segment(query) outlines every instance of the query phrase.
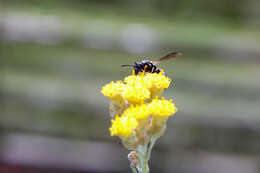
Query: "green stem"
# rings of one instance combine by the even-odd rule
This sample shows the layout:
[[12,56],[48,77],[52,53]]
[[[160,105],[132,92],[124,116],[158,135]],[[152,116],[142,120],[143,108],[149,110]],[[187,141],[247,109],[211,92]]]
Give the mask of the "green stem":
[[149,161],[151,154],[151,152],[155,143],[158,138],[159,137],[153,136],[152,135],[149,146],[147,153],[147,158]]
[[149,167],[148,163],[150,158],[152,149],[155,143],[158,138],[157,136],[152,136],[150,140],[150,145],[146,144],[142,146],[139,146],[135,151],[136,154],[138,158],[139,164],[135,167],[131,165],[131,170],[132,168],[133,173],[149,173]]
[[145,146],[141,146],[137,149],[139,150],[136,150],[136,153],[138,157],[139,161],[138,169],[140,173],[149,173],[149,169],[148,160],[149,160],[147,156],[148,156],[148,152],[147,154],[148,148],[146,147],[148,147],[146,144]]
[[143,168],[142,171],[143,169],[142,173],[149,173],[149,167],[148,163],[148,159],[145,155],[145,157],[143,157]]
[[131,169],[132,169],[133,173],[139,173],[136,167],[132,165],[130,165]]

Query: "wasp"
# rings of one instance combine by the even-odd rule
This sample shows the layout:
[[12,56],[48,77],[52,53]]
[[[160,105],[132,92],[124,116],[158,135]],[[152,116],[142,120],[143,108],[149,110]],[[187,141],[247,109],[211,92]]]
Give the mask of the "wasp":
[[160,73],[161,71],[161,69],[157,67],[157,64],[162,61],[173,58],[179,56],[180,56],[183,54],[179,52],[173,52],[171,53],[170,53],[164,56],[158,60],[153,61],[149,60],[136,61],[134,65],[121,65],[121,67],[132,66],[134,70],[136,75],[140,72],[156,73]]

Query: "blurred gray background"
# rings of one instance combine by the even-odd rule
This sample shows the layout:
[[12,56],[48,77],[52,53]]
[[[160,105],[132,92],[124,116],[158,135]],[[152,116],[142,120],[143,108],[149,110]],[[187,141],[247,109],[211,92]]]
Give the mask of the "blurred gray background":
[[108,129],[110,122],[108,111],[109,100],[100,93],[101,87],[108,82],[122,79],[130,73],[130,69],[120,67],[121,64],[133,64],[136,60],[149,59],[154,60],[173,51],[179,51],[183,53],[182,57],[159,64],[175,82],[165,93],[167,98],[173,98],[180,111],[169,119],[166,133],[155,145],[150,163],[152,173],[255,173],[260,172],[260,25],[260,1],[256,0],[210,0],[206,1],[198,0],[92,0],[0,0],[0,169],[0,173],[112,173],[131,172],[126,156],[128,152],[117,137],[110,137]]

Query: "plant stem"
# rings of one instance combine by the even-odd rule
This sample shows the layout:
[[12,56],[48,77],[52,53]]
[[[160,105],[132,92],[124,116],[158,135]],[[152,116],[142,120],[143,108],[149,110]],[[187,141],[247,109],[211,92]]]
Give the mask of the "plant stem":
[[145,146],[140,146],[136,151],[136,153],[138,157],[139,162],[138,167],[139,172],[142,173],[149,173],[149,169],[148,160],[149,160],[147,156],[148,156],[148,145],[143,145]]
[[153,136],[152,135],[150,142],[147,153],[147,157],[148,161],[149,161],[151,154],[151,152],[155,143],[158,138],[159,137]]
[[155,143],[158,138],[158,136],[152,136],[150,140],[150,143],[148,144],[142,145],[144,146],[139,146],[135,151],[136,154],[138,158],[139,163],[136,167],[132,166],[131,167],[133,173],[149,173],[149,167],[148,163],[150,158],[152,149]]
[[147,155],[146,154],[143,158],[143,162],[142,160],[143,164],[142,173],[149,173],[149,168]]
[[131,169],[132,169],[133,173],[139,173],[138,169],[134,166],[132,165],[130,165]]

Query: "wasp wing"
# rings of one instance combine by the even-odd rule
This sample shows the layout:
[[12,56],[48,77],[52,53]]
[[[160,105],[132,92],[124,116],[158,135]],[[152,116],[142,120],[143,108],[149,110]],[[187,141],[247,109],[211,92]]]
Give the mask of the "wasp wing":
[[158,60],[154,61],[151,62],[154,64],[156,64],[162,61],[172,58],[179,56],[180,56],[183,54],[179,52],[173,52],[171,53],[170,53],[163,57]]

